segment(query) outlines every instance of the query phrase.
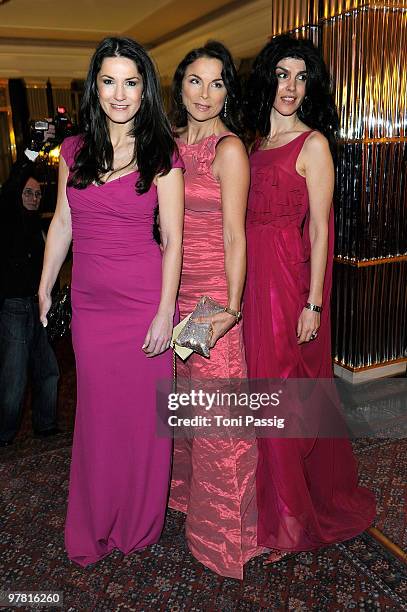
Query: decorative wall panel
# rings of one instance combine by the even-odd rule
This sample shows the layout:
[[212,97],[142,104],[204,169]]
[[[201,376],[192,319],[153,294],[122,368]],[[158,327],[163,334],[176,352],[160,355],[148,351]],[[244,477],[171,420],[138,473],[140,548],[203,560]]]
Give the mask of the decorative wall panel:
[[308,25],[306,26],[302,26],[294,30],[290,31],[290,34],[296,38],[301,39],[305,38],[311,40],[315,46],[319,47],[320,33],[320,29],[318,26]]
[[[373,6],[369,4],[322,22],[322,49],[334,81],[334,89],[341,122],[341,141],[337,170],[335,207],[337,260],[333,296],[333,343],[335,362],[354,371],[406,358],[407,261],[400,261],[407,253],[407,70],[407,10]],[[330,5],[331,15],[344,9],[344,3],[337,2],[335,7]],[[388,258],[390,263],[380,263]]]
[[357,267],[339,263],[335,266],[332,307],[334,359],[338,364],[354,370],[375,365],[381,365],[407,357],[406,350],[407,324],[407,261],[399,261],[375,266]]
[[318,0],[272,0],[272,35],[276,35],[284,32],[288,32],[309,24],[314,25],[318,24],[318,10],[319,4]]
[[322,5],[321,18],[328,19],[334,16],[367,6],[372,7],[383,8],[381,7],[398,8],[407,7],[407,0],[387,0],[382,1],[378,0],[369,1],[363,0],[323,0]]
[[366,143],[362,141],[341,144],[338,157],[335,204],[336,236],[335,252],[337,256],[354,261],[363,261],[407,255],[407,141],[389,142],[374,142]]
[[366,8],[329,20],[323,24],[322,39],[322,49],[333,79],[337,107],[340,113],[341,123],[341,135],[345,140],[407,137],[407,11],[383,11]]

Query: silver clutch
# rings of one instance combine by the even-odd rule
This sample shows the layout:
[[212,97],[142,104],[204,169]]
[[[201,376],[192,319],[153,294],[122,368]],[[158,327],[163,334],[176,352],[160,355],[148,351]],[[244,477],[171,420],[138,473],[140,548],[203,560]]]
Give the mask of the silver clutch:
[[214,315],[225,311],[224,307],[208,296],[202,296],[198,302],[195,308],[183,329],[174,341],[176,345],[189,349],[207,358],[210,356],[210,345],[212,334],[212,327],[210,321],[203,322],[199,321],[204,318],[208,318]]

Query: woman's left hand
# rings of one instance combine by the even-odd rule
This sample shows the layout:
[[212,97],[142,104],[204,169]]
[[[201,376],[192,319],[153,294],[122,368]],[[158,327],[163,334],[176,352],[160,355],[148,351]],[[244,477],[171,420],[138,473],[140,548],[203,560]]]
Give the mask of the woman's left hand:
[[212,316],[210,320],[212,326],[213,332],[211,337],[210,348],[214,347],[219,338],[226,334],[236,323],[236,318],[232,315],[225,312],[221,312],[217,314]]
[[153,357],[167,350],[170,346],[173,328],[173,314],[165,314],[157,313],[152,322],[147,332],[142,348],[147,357]]
[[311,341],[316,337],[318,330],[320,326],[320,313],[308,309],[304,307],[299,318],[297,325],[297,343],[300,344]]

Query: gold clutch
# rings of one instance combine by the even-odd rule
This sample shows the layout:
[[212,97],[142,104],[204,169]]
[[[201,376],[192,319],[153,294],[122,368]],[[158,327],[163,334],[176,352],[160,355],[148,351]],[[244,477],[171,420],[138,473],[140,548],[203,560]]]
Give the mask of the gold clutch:
[[210,321],[202,322],[201,319],[206,319],[221,312],[225,312],[225,308],[213,299],[207,296],[202,296],[198,302],[193,312],[176,326],[175,330],[180,327],[180,331],[173,336],[173,346],[178,355],[178,349],[183,349],[186,356],[181,358],[185,360],[193,351],[209,359],[210,356],[210,345],[212,334],[212,327]]

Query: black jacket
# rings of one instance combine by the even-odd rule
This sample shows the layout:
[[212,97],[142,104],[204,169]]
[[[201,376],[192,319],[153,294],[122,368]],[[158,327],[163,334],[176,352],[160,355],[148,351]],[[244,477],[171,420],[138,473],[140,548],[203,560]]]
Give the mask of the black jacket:
[[36,295],[38,290],[41,275],[45,244],[41,226],[40,216],[38,212],[26,210],[21,203],[12,202],[0,197],[0,299],[16,297],[27,297]]

